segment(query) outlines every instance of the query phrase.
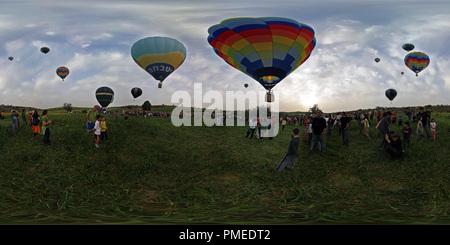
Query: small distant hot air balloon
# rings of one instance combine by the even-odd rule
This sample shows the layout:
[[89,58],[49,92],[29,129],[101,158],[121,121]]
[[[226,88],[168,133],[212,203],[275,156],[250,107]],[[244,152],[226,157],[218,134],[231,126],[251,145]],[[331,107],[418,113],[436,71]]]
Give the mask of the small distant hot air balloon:
[[429,64],[430,61],[429,56],[424,53],[420,52],[412,52],[405,56],[404,61],[406,66],[411,70],[416,73],[416,76],[418,76],[418,73],[425,69]]
[[62,67],[58,67],[56,71],[56,73],[64,82],[64,78],[68,76],[69,72],[69,69],[67,67],[61,66]]
[[246,84],[245,82],[244,87],[247,88],[248,86],[247,82]]
[[114,92],[111,88],[104,86],[99,88],[98,88],[95,93],[96,98],[102,107],[106,107],[111,103],[113,102],[114,98]]
[[405,43],[405,45],[404,43],[402,47],[405,51],[409,52],[415,48],[415,46],[413,44],[409,43]]
[[11,56],[7,58],[10,60],[11,62],[14,58]]
[[42,47],[40,50],[42,53],[46,54],[51,50],[47,47]]
[[380,60],[380,58],[375,58],[374,60],[377,64]]
[[142,90],[140,88],[136,87],[135,87],[131,89],[131,93],[134,98],[136,98],[142,95]]
[[184,45],[176,39],[165,37],[148,37],[139,40],[133,44],[131,51],[131,55],[133,59],[140,67],[146,71],[156,79],[160,81],[157,87],[162,88],[162,82],[183,63],[186,57],[186,49]]
[[404,72],[402,70],[401,75],[404,75]]
[[306,61],[310,57],[311,53],[315,46],[316,42],[314,29],[309,26],[287,18],[274,17],[248,18],[244,17],[227,19],[216,25],[211,26],[208,30],[209,35],[207,39],[216,54],[231,66],[239,70],[260,83],[267,91],[266,102],[272,102],[271,89]]
[[385,96],[391,101],[397,96],[397,92],[396,90],[391,88],[392,89],[387,89],[385,92]]

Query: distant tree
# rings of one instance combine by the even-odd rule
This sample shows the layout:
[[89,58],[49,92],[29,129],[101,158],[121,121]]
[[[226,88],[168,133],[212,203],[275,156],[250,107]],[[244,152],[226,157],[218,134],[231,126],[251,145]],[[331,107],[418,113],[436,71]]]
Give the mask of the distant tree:
[[73,107],[71,103],[64,103],[63,107],[66,111],[71,112],[73,109]]
[[142,109],[145,111],[150,111],[151,109],[151,104],[148,100],[144,102],[142,106]]
[[316,114],[318,110],[320,110],[318,106],[318,104],[314,104],[314,106],[309,109],[309,112],[312,114]]

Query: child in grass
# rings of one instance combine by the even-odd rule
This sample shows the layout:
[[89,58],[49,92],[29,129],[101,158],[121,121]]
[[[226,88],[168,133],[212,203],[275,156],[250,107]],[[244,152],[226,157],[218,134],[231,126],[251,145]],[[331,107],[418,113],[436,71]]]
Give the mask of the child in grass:
[[432,117],[430,125],[431,129],[431,135],[433,140],[435,141],[436,139],[436,125],[434,117],[433,119]]
[[102,116],[101,119],[100,123],[101,133],[101,141],[104,142],[106,141],[108,136],[107,133],[107,129],[108,129],[106,125],[105,116]]
[[389,145],[388,146],[386,152],[390,154],[392,158],[402,158],[402,140],[401,142],[400,137],[398,134],[394,133],[391,137],[387,139]]
[[292,134],[287,153],[278,165],[276,169],[276,172],[281,172],[285,167],[290,170],[292,170],[294,166],[294,164],[296,160],[299,155],[298,151],[299,141],[299,130],[298,128],[294,128],[292,132]]
[[100,119],[101,121],[101,115],[96,115],[96,119],[94,127],[94,129],[95,145],[96,148],[100,148],[99,143],[101,132]]

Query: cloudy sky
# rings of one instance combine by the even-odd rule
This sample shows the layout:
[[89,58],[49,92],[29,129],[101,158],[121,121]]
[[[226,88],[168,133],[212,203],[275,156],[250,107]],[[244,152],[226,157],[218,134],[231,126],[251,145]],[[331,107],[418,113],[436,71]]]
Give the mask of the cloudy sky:
[[[228,1],[198,0],[189,1],[175,0],[89,0],[65,1],[37,0],[0,0],[0,104],[8,104],[46,108],[58,107],[67,102],[77,106],[91,106],[97,103],[94,92],[99,86],[110,86],[115,92],[114,106],[141,104],[147,99],[153,104],[171,104],[171,98],[175,91],[187,91],[193,95],[194,83],[202,83],[204,93],[212,90],[222,92],[244,90],[243,84],[248,83],[251,91],[265,91],[261,85],[248,76],[231,67],[215,54],[207,41],[209,27],[229,18],[274,16],[291,18],[311,26],[315,31],[317,43],[309,59],[275,87],[281,111],[304,111],[316,104],[326,112],[383,106],[399,106],[441,104],[448,104],[450,96],[450,1],[446,0],[425,1],[407,0],[277,0],[232,0]],[[157,88],[158,82],[132,60],[130,50],[133,43],[142,38],[150,36],[167,36],[181,41],[187,48],[187,57],[184,63],[165,80],[162,90]],[[417,76],[404,65],[403,58],[407,53],[402,48],[403,43],[414,43],[416,51],[424,52],[430,56],[430,65]],[[63,81],[55,74],[58,66],[67,66],[70,70],[69,76]],[[388,87],[398,90],[398,95],[392,103],[383,95]],[[130,94],[131,87],[140,87],[144,94],[135,100]],[[52,50],[46,55],[39,51],[41,46],[47,46]],[[378,63],[373,62],[376,57],[382,60]],[[13,55],[13,62],[7,59]]]

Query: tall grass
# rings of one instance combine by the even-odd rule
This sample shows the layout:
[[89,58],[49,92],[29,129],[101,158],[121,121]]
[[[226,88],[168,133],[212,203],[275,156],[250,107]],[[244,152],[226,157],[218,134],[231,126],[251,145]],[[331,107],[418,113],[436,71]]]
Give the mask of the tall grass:
[[287,150],[291,131],[296,125],[289,125],[272,140],[245,139],[246,127],[174,127],[169,119],[132,117],[126,122],[121,116],[116,123],[114,116],[107,116],[109,139],[97,149],[86,133],[84,114],[58,114],[50,112],[52,145],[48,147],[42,143],[42,135],[33,140],[31,128],[21,125],[18,136],[12,137],[10,120],[0,120],[0,149],[1,153],[0,176],[0,223],[73,223],[77,224],[98,223],[208,223],[243,224],[378,223],[443,223],[449,221],[449,151],[450,117],[446,113],[436,117],[438,125],[438,141],[427,140],[419,144],[413,134],[411,148],[405,151],[404,161],[394,160],[377,150],[381,137],[371,128],[372,141],[367,141],[359,132],[359,125],[353,122],[350,129],[350,147],[344,146],[336,128],[326,139],[326,155],[310,154],[309,145],[300,142],[300,156],[293,170],[275,173],[274,169]]

